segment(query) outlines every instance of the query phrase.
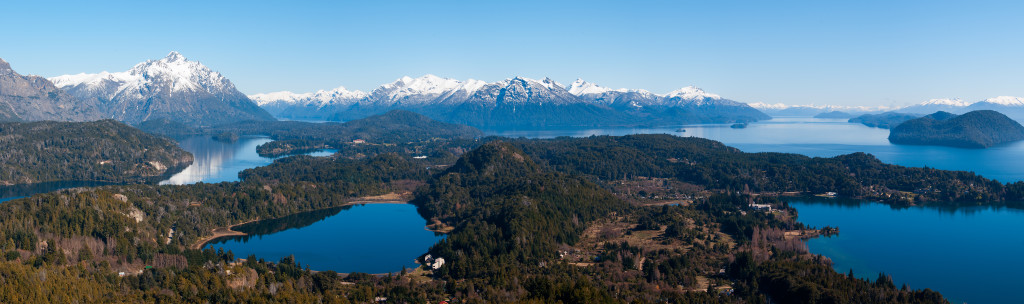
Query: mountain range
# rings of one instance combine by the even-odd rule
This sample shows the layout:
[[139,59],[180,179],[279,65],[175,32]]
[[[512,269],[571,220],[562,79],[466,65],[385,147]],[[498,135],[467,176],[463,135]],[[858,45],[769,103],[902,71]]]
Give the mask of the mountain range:
[[889,107],[885,106],[873,107],[858,106],[810,105],[795,105],[756,103],[751,103],[750,106],[774,117],[812,117],[824,113],[839,111],[856,116],[870,114],[884,114],[892,116],[894,114],[908,114],[917,117],[940,111],[959,114],[980,110],[990,110],[997,111],[1019,121],[1024,121],[1024,97],[1000,96],[978,101],[970,102],[958,98],[950,99],[933,99],[905,107]]
[[851,106],[829,105],[788,105],[781,103],[771,104],[759,102],[749,104],[750,106],[763,112],[773,117],[813,117],[820,114],[832,112],[840,112],[847,113],[853,116],[865,114],[877,113],[894,110],[896,108],[884,106],[868,107],[870,106]]
[[663,94],[637,89],[612,89],[579,79],[566,86],[547,78],[540,80],[516,77],[490,83],[472,79],[464,81],[430,75],[417,78],[403,77],[368,92],[338,88],[308,93],[278,92],[246,96],[221,74],[176,52],[172,52],[164,58],[142,62],[125,72],[65,75],[49,78],[20,75],[6,62],[0,59],[0,121],[35,121],[39,120],[84,121],[110,118],[136,125],[148,121],[162,121],[166,124],[205,127],[250,120],[263,121],[279,118],[306,120],[355,120],[396,109],[411,110],[442,121],[486,128],[584,127],[607,126],[645,126],[699,123],[723,123],[746,122],[788,116],[810,117],[824,113],[839,111],[855,115],[889,112],[920,114],[944,111],[959,114],[977,110],[994,110],[1024,122],[1024,98],[1003,96],[972,102],[955,99],[934,99],[906,107],[862,107],[741,103],[691,86]]
[[278,117],[292,119],[352,120],[396,109],[411,110],[439,120],[487,128],[518,127],[546,127],[629,126],[662,124],[746,122],[771,118],[746,104],[720,97],[691,86],[664,94],[655,94],[644,90],[610,89],[578,79],[567,87],[548,78],[541,80],[517,77],[491,83],[478,80],[462,81],[430,75],[416,78],[403,77],[391,83],[385,84],[368,93],[348,90],[343,87],[309,93],[280,92],[250,95],[252,100]]
[[907,107],[900,109],[899,112],[910,113],[931,113],[939,111],[943,111],[958,114],[963,114],[969,112],[983,110],[991,110],[999,112],[1017,121],[1024,121],[1024,97],[1000,96],[974,102],[966,102],[959,99],[933,99],[920,104]]
[[207,126],[249,120],[274,120],[273,116],[257,106],[244,94],[238,91],[228,79],[198,62],[188,60],[177,52],[171,52],[164,59],[143,61],[125,72],[65,75],[49,78],[54,85],[80,100],[82,104],[95,105],[101,110],[105,118],[111,118],[132,124],[138,124],[147,120],[167,119],[194,126]]

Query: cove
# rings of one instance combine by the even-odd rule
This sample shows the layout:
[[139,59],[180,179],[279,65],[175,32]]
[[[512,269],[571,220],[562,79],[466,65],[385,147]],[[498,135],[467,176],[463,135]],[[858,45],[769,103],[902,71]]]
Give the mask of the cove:
[[237,258],[244,258],[250,255],[276,262],[292,254],[298,262],[315,270],[331,270],[343,273],[359,272],[370,273],[400,272],[403,266],[411,270],[418,266],[414,260],[444,237],[425,229],[427,222],[418,213],[415,206],[408,204],[362,204],[296,214],[279,219],[265,220],[238,226],[232,229],[249,235],[219,238],[203,246],[209,248],[231,250]]
[[815,238],[807,241],[810,251],[830,258],[837,273],[847,273],[851,268],[857,277],[875,280],[881,272],[891,275],[897,286],[904,284],[917,289],[928,288],[939,291],[953,303],[1024,303],[1024,295],[1019,292],[1024,265],[1018,258],[1024,253],[1024,235],[1017,232],[1024,221],[1024,210],[989,207],[972,207],[953,209],[944,209],[924,207],[894,208],[884,204],[869,201],[811,198],[790,199],[789,204],[798,210],[798,220],[808,225],[818,227],[828,226],[839,227],[840,233],[836,236]]

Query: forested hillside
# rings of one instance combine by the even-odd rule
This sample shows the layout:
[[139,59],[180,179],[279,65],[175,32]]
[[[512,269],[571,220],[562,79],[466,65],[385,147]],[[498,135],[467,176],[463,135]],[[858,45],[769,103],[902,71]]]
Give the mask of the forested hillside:
[[1020,182],[1008,186],[970,172],[907,167],[885,164],[869,154],[857,153],[829,158],[817,158],[785,153],[745,153],[715,141],[698,138],[684,138],[667,135],[633,135],[621,137],[601,136],[574,139],[522,140],[514,142],[541,163],[563,172],[588,175],[600,180],[612,180],[642,176],[647,177],[672,178],[713,189],[748,192],[802,192],[808,194],[835,192],[842,196],[872,199],[899,205],[928,204],[1005,204],[1020,206],[1020,198],[1010,190],[1019,187]]
[[145,182],[155,180],[181,170],[193,161],[192,155],[182,149],[172,140],[148,134],[113,120],[103,120],[92,122],[62,122],[0,123],[0,184],[15,184],[59,181]]
[[926,145],[938,145],[968,148],[985,148],[1000,144],[1024,140],[1024,127],[1012,119],[998,112],[990,110],[978,110],[959,115],[943,112],[939,112],[919,118],[906,121],[892,129],[888,138],[890,142],[897,144]]
[[875,127],[885,129],[891,129],[906,121],[920,117],[920,114],[914,114],[890,112],[884,112],[886,113],[874,114],[866,114],[847,120],[851,123],[860,123],[870,127]]

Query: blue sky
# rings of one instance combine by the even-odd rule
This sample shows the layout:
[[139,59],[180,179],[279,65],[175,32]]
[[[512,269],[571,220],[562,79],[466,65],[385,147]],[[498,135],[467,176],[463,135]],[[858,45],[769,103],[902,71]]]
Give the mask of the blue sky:
[[280,2],[235,1],[135,1],[92,3],[88,1],[5,2],[0,20],[0,55],[19,73],[52,76],[85,72],[124,71],[140,61],[161,58],[173,49],[226,75],[246,94],[285,90],[304,92],[341,86],[367,91],[405,75],[416,77],[428,73],[446,77],[495,81],[515,76],[535,78],[550,77],[566,85],[578,77],[607,87],[643,88],[660,94],[690,84],[738,101],[797,104],[904,105],[935,98],[959,97],[971,101],[1002,95],[1024,96],[1024,24],[1019,20],[1024,7],[1021,2],[956,1],[578,1],[438,1]]

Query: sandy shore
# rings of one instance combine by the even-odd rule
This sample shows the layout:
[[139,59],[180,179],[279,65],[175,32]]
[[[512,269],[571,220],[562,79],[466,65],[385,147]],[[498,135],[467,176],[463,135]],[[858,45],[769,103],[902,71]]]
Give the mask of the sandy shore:
[[242,232],[232,230],[232,228],[245,224],[254,222],[259,220],[257,219],[225,227],[219,227],[212,230],[211,229],[212,235],[207,237],[202,238],[192,245],[190,249],[201,249],[207,243],[221,237],[230,236],[243,236],[247,234]]

